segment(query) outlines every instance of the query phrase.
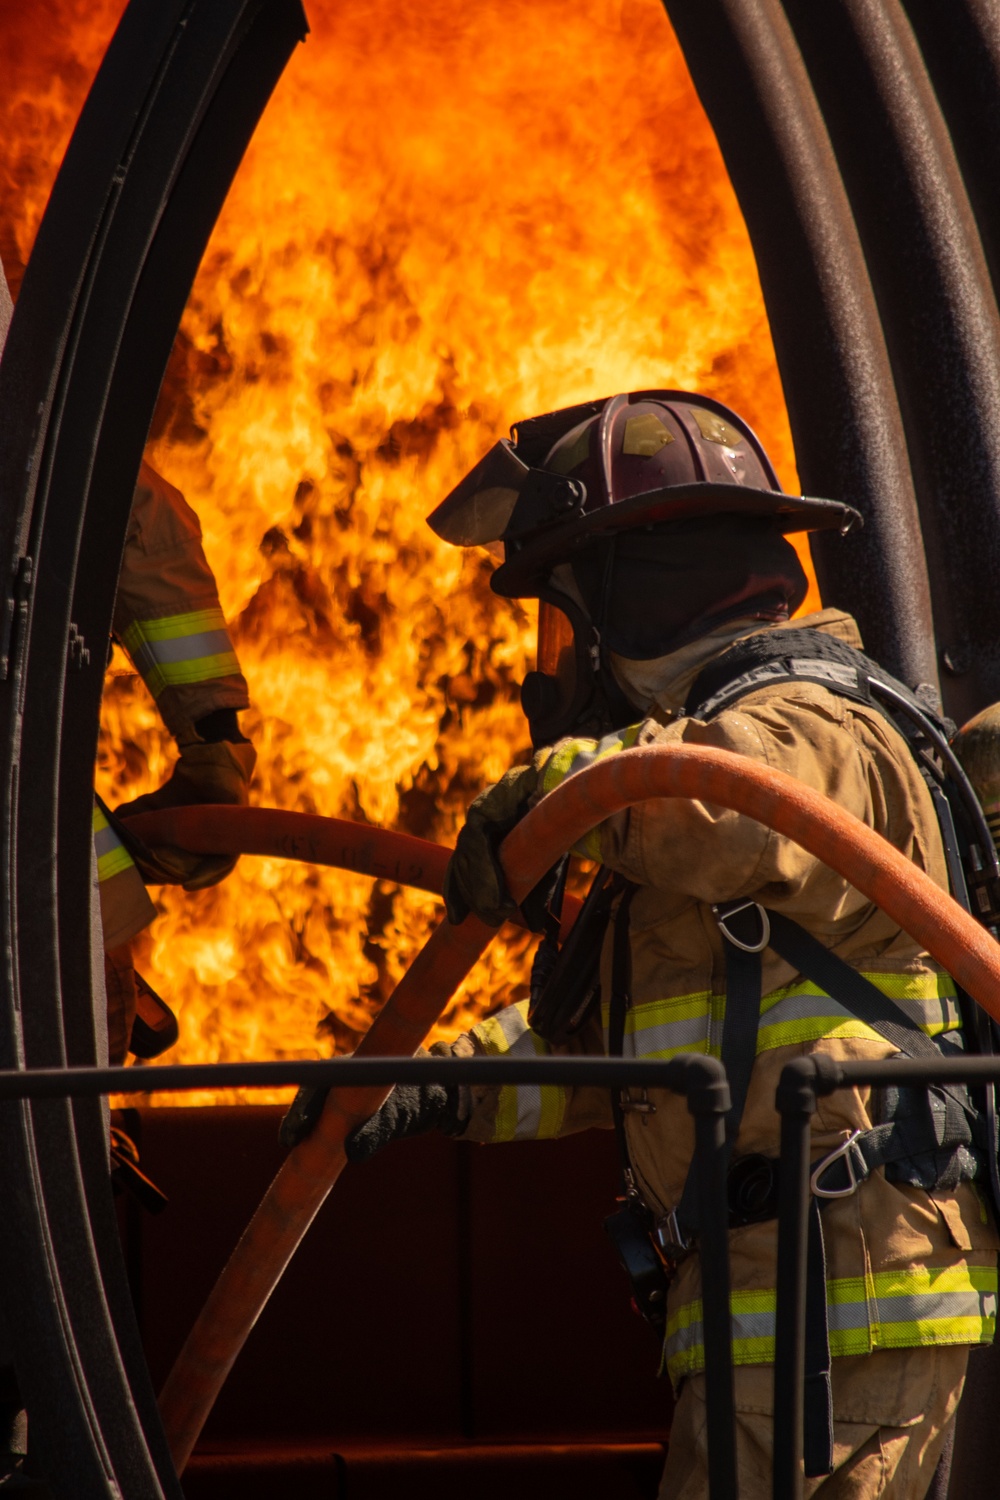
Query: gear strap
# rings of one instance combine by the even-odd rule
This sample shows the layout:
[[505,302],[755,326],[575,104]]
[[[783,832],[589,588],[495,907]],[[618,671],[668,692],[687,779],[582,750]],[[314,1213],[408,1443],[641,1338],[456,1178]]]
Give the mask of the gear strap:
[[[740,1127],[755,1058],[762,992],[761,953],[767,947],[907,1057],[940,1059],[941,1051],[899,1005],[790,918],[745,900],[713,906],[723,938],[726,962],[726,1011],[721,1044],[721,1059],[729,1077],[733,1103],[726,1123],[727,1153],[731,1154]],[[832,1472],[832,1403],[824,1246],[818,1198],[814,1192],[810,1213],[807,1289],[805,1392],[805,1472],[809,1478]],[[688,1252],[697,1229],[696,1189],[690,1169],[676,1210],[670,1221],[675,1240],[663,1246],[665,1253],[680,1258]],[[946,1088],[947,1126],[966,1122],[968,1105]],[[877,1136],[882,1151],[902,1141],[899,1131]],[[846,1153],[842,1158],[850,1179],[848,1192],[858,1184]],[[881,1166],[873,1140],[872,1161]]]
[[[614,918],[612,957],[612,979],[609,1013],[608,1051],[611,1057],[623,1057],[627,1010],[631,1003],[631,971],[629,933],[631,903],[638,887],[630,882],[621,881],[622,893]],[[622,1173],[624,1199],[630,1208],[637,1206],[639,1198],[629,1155],[620,1090],[614,1088],[611,1092],[612,1111]]]

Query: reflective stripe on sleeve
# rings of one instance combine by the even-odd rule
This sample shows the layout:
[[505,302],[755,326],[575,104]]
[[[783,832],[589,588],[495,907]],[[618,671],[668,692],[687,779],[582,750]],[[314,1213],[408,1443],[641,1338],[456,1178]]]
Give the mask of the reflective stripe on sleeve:
[[[869,1280],[848,1278],[826,1282],[831,1354],[835,1356],[866,1354],[877,1348],[991,1343],[996,1322],[997,1268],[960,1265],[946,1268],[919,1267],[877,1272]],[[736,1291],[731,1296],[733,1360],[737,1364],[773,1364],[776,1293],[772,1290]],[[705,1368],[701,1300],[694,1300],[670,1313],[664,1349],[666,1369],[675,1386],[685,1377]]]
[[105,881],[134,864],[132,858],[121,842],[99,807],[95,804],[93,809],[92,824],[99,882]]
[[155,619],[132,622],[124,632],[123,644],[154,697],[158,697],[166,688],[198,683],[239,674],[240,668],[222,611],[216,608]]
[[[518,1140],[548,1139],[558,1135],[566,1111],[567,1091],[556,1086],[513,1085],[501,1087],[493,1139],[497,1143]],[[473,1033],[488,1055],[517,1057],[546,1055],[548,1050],[545,1042],[530,1030],[527,1021],[527,1000],[506,1008],[473,1028]]]
[[[636,724],[624,730],[611,733],[599,741],[585,738],[570,739],[557,746],[546,762],[542,773],[541,788],[543,794],[548,794],[569,777],[612,754],[635,746],[642,724]],[[588,832],[574,847],[574,851],[582,856],[599,862],[601,858],[599,826]]]

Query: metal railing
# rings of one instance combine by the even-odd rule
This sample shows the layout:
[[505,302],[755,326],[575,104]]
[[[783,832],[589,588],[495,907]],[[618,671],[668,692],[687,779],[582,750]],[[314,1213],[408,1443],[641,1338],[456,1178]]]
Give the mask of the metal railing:
[[811,1128],[819,1097],[850,1087],[923,1086],[953,1083],[979,1084],[1000,1083],[1000,1058],[977,1056],[926,1062],[902,1058],[877,1061],[840,1062],[828,1055],[818,1054],[791,1062],[782,1073],[775,1100],[781,1119],[777,1293],[775,1341],[773,1500],[801,1500],[804,1487],[803,1465],[806,1299],[810,1173],[816,1166],[811,1159]]
[[480,1086],[522,1084],[615,1089],[663,1088],[685,1097],[694,1122],[695,1142],[693,1166],[698,1186],[699,1244],[701,1263],[710,1500],[737,1500],[734,1396],[731,1346],[725,1117],[731,1104],[724,1067],[712,1058],[690,1054],[662,1062],[603,1058],[344,1058],[321,1061],[284,1061],[138,1067],[84,1067],[0,1071],[0,1101],[93,1097],[108,1094],[176,1092],[209,1087],[270,1087],[296,1085],[359,1087],[403,1083],[436,1083]]

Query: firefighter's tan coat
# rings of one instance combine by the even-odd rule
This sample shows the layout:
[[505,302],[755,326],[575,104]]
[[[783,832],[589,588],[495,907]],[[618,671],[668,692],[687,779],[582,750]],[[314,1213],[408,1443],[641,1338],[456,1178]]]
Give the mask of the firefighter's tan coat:
[[[134,494],[125,543],[113,618],[113,632],[120,641],[133,629],[158,620],[220,610],[217,585],[204,553],[198,517],[179,491],[143,462]],[[199,719],[218,709],[246,710],[249,701],[246,681],[238,669],[180,686],[171,685],[154,692],[159,713],[179,744],[197,738],[193,726]],[[112,950],[127,943],[153,919],[156,911],[133,863],[99,882],[105,947]]]
[[[631,808],[600,825],[600,858],[640,886],[631,907],[632,1006],[669,1022],[673,1001],[679,1019],[699,1007],[691,998],[711,991],[708,1043],[718,1045],[724,1001],[725,959],[711,904],[745,896],[795,919],[854,966],[873,976],[931,976],[937,971],[929,957],[850,884],[791,841],[736,813],[694,800],[659,799]],[[882,834],[945,889],[947,877],[938,825],[928,791],[903,740],[880,714],[808,683],[761,689],[712,721],[646,719],[635,743],[706,745],[758,759],[824,794]],[[925,1267],[960,1277],[973,1267],[986,1282],[996,1261],[997,1233],[976,1187],[934,1194],[888,1183],[880,1171],[853,1196],[830,1205],[824,1212],[829,1282],[853,1283],[862,1309],[880,1274]],[[887,1057],[894,1049],[860,1025],[789,1044],[769,1046],[762,1017],[761,1039],[735,1154],[778,1154],[779,1127],[773,1099],[782,1068],[794,1057],[818,1050],[843,1058]],[[629,1112],[626,1121],[631,1157],[646,1201],[658,1217],[678,1203],[694,1143],[690,1118],[682,1099],[656,1092],[654,1115]],[[916,1397],[940,1383],[927,1378],[935,1358],[907,1328],[887,1331],[877,1319],[867,1347],[902,1345],[914,1371],[913,1378],[880,1379],[877,1359],[862,1359],[852,1388],[850,1421],[878,1430],[916,1423]],[[775,1287],[776,1227],[772,1221],[736,1229],[730,1237],[735,1294],[769,1293]],[[822,1100],[813,1127],[816,1160],[870,1123],[868,1091],[852,1091]],[[549,1108],[558,1134],[611,1123],[607,1095],[597,1090],[579,1090]],[[498,1119],[506,1107],[499,1090],[475,1091],[467,1136],[484,1141],[498,1139]],[[668,1298],[674,1321],[700,1299],[699,1262],[695,1255],[681,1263]],[[995,1299],[985,1293],[979,1332],[959,1322],[941,1323],[936,1343],[959,1345],[988,1337]],[[764,952],[764,996],[792,985],[798,977],[771,951]],[[759,1411],[769,1375],[746,1394],[753,1364],[745,1358],[738,1383],[742,1406]],[[496,1019],[472,1030],[471,1041],[478,1050],[503,1051]],[[603,1051],[606,1042],[597,1016],[572,1050]],[[550,764],[572,768],[573,746],[558,746]],[[964,1357],[948,1360],[949,1392],[961,1379]],[[845,633],[843,618],[796,620]],[[707,658],[682,663],[685,689]],[[699,1376],[682,1388],[682,1410],[698,1395]],[[610,938],[604,953],[604,994],[610,991]],[[829,1494],[882,1493],[877,1489],[834,1489]],[[546,770],[545,791],[559,779]],[[753,1484],[742,1494],[770,1493]]]

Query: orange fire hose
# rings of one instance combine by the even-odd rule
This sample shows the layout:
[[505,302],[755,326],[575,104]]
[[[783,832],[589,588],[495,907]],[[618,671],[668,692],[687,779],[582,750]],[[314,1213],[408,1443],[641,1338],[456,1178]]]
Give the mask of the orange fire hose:
[[[690,797],[737,811],[792,839],[847,879],[926,949],[991,1016],[1000,1021],[1000,948],[981,926],[886,840],[820,794],[783,773],[733,753],[704,747],[653,746],[628,750],[595,763],[568,779],[522,819],[503,844],[502,860],[514,899],[522,900],[560,854],[613,812],[651,798]],[[315,1131],[290,1153],[215,1286],[164,1387],[159,1404],[175,1465],[181,1473],[225,1377],[304,1233],[345,1165],[343,1144],[351,1129],[377,1109],[389,1090],[370,1088],[332,1092]],[[416,1049],[455,987],[488,943],[493,931],[471,916],[459,927],[439,926],[361,1042],[357,1055],[409,1055]]]
[[[266,808],[219,805],[195,805],[139,814],[127,819],[127,828],[148,846],[171,845],[190,853],[276,857],[330,866],[442,895],[445,872],[452,850],[430,841],[374,826],[328,817]],[[567,895],[562,906],[562,936],[568,931],[580,908],[580,899]]]
[[191,853],[226,855],[246,854],[300,860],[331,866],[441,894],[446,867],[451,851],[430,841],[347,820],[273,809],[215,805],[163,809],[130,817],[125,826],[149,846],[172,845]]

